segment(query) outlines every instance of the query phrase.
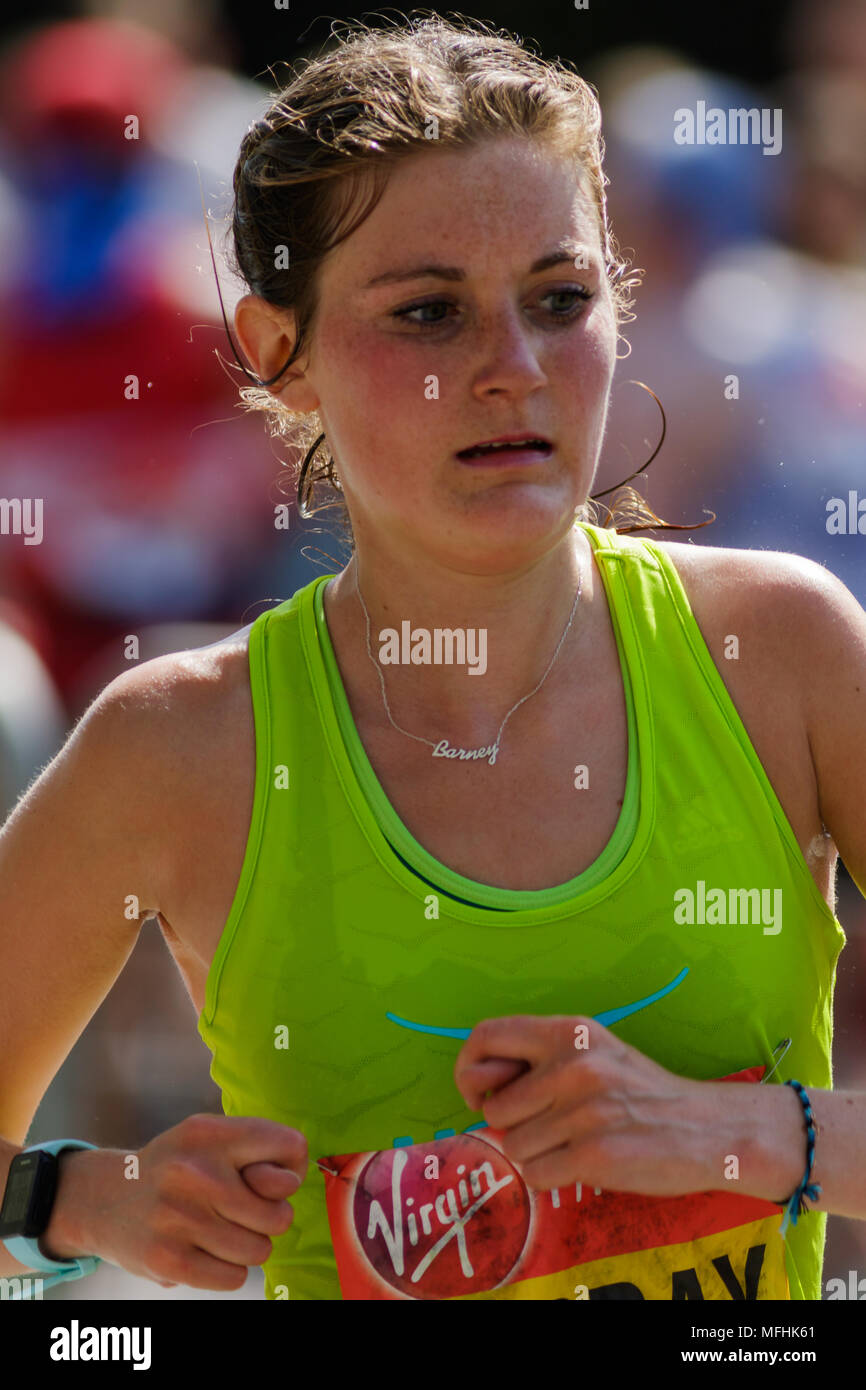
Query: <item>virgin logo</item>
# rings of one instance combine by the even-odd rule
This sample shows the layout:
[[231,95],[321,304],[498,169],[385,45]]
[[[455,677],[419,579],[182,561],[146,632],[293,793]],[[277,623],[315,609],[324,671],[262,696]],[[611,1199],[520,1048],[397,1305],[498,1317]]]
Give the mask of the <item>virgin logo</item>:
[[409,1297],[439,1299],[493,1289],[511,1280],[527,1244],[532,1216],[531,1197],[519,1173],[498,1148],[474,1135],[459,1135],[448,1139],[375,1153],[358,1177],[353,1204],[354,1231],[365,1257],[382,1278]]

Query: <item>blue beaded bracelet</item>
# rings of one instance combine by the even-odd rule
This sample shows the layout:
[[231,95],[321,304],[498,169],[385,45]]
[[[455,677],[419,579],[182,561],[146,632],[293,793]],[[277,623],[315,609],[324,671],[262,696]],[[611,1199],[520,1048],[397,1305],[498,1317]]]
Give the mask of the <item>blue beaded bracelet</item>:
[[797,1225],[798,1216],[808,1211],[805,1198],[815,1202],[821,1195],[821,1186],[810,1182],[814,1159],[816,1125],[807,1092],[801,1083],[795,1080],[789,1080],[783,1083],[793,1087],[803,1107],[807,1134],[807,1164],[804,1178],[786,1203],[779,1203],[787,1208],[780,1229],[780,1234],[784,1239],[789,1224]]

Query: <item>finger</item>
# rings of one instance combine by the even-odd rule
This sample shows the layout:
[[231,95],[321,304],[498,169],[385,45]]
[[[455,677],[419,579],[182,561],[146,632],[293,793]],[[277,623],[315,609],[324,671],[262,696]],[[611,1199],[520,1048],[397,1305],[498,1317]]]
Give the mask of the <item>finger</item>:
[[301,1186],[301,1177],[292,1169],[274,1163],[260,1162],[246,1165],[241,1171],[242,1179],[252,1191],[262,1198],[273,1200],[290,1197]]
[[[253,1174],[250,1183],[246,1178],[244,1169],[222,1184],[210,1199],[211,1212],[224,1224],[267,1236],[284,1235],[293,1216],[293,1211],[288,1202],[289,1172],[278,1169],[269,1175]],[[259,1164],[248,1166],[254,1168],[275,1168],[276,1165]],[[293,1193],[298,1188],[295,1183],[290,1189]],[[215,1255],[223,1251],[212,1250]]]
[[198,1253],[231,1266],[243,1267],[260,1266],[269,1259],[273,1252],[272,1234],[247,1224],[240,1224],[225,1218],[215,1212],[197,1236],[195,1248]]
[[525,1060],[492,1059],[488,1061],[473,1064],[461,1071],[458,1088],[472,1109],[480,1109],[483,1102],[488,1095],[494,1094],[531,1069]]
[[308,1169],[308,1151],[306,1138],[302,1132],[294,1128],[258,1117],[215,1117],[221,1126],[233,1126],[227,1130],[228,1138],[223,1144],[224,1151],[238,1172],[246,1166],[262,1162],[262,1153],[270,1153],[271,1157],[269,1161],[293,1170],[303,1179]]
[[544,1016],[510,1016],[503,1018],[485,1020],[474,1028],[459,1053],[455,1068],[455,1080],[459,1081],[459,1074],[467,1067],[486,1060],[523,1060],[534,1066],[561,1048],[564,1018]]
[[556,1073],[550,1067],[540,1066],[524,1073],[489,1096],[483,1096],[481,1104],[482,1112],[488,1125],[495,1129],[511,1131],[513,1127],[546,1117],[557,1102],[557,1088]]
[[547,1104],[524,1118],[499,1120],[498,1115],[494,1128],[506,1130],[505,1146],[509,1160],[525,1165],[567,1146],[573,1151],[592,1131],[587,1128],[587,1121],[580,1116],[580,1106],[561,1107],[555,1104],[554,1098],[549,1098]]

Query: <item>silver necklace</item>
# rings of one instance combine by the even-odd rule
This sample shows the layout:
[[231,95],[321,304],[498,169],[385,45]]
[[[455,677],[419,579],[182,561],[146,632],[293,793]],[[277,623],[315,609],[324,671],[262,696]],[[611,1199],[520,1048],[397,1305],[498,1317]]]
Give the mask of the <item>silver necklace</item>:
[[486,760],[491,766],[495,764],[500,748],[500,741],[506,724],[518,707],[538,692],[549,674],[572,624],[582,589],[582,572],[579,576],[577,591],[569,619],[546,671],[534,689],[515,703],[504,719],[493,744],[475,749],[452,748],[444,738],[437,742],[413,734],[400,727],[394,720],[388,704],[383,674],[379,663],[373,655],[370,640],[370,618],[359,587],[356,560],[355,586],[366,620],[366,642],[368,655],[378,674],[386,713],[393,727],[406,736],[425,743],[433,748],[433,757],[457,758],[464,761]]

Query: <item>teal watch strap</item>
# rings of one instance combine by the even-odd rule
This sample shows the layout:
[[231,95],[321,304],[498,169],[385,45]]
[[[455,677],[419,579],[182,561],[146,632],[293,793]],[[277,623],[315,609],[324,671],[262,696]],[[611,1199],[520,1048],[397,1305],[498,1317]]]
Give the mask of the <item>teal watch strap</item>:
[[[42,1290],[63,1282],[80,1278],[90,1274],[103,1262],[100,1256],[84,1256],[62,1261],[55,1261],[44,1255],[39,1248],[38,1237],[15,1236],[2,1241],[6,1248],[13,1257],[28,1268],[51,1273],[52,1277],[41,1281]],[[33,1144],[21,1151],[32,1152],[39,1150],[55,1155],[65,1150],[93,1149],[98,1146],[76,1139],[60,1139]],[[13,1301],[18,1295],[14,1293],[10,1296]]]

